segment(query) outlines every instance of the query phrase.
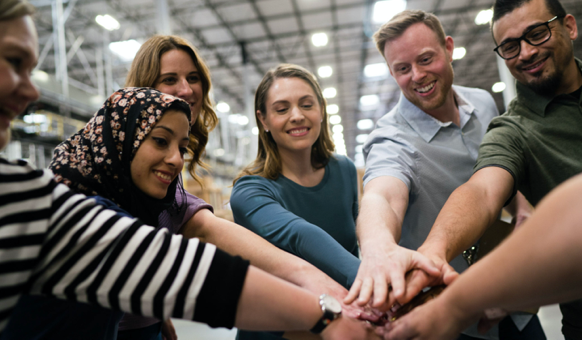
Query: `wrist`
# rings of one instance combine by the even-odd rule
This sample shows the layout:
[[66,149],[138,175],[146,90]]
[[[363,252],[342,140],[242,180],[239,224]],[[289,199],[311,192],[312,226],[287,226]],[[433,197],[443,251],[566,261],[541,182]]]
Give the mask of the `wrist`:
[[330,295],[324,294],[319,296],[319,305],[322,315],[310,330],[311,333],[317,334],[321,334],[327,327],[341,316],[342,310],[341,303],[340,305],[339,301]]

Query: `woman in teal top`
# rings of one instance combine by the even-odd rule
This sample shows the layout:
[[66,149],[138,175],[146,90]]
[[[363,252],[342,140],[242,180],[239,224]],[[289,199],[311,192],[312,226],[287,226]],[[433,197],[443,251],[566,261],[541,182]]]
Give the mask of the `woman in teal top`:
[[[277,246],[310,262],[347,288],[353,283],[359,266],[358,252],[355,225],[358,208],[357,176],[355,166],[347,157],[332,154],[335,146],[331,140],[327,119],[326,103],[316,79],[310,72],[297,65],[284,64],[267,72],[257,90],[255,97],[256,118],[259,129],[259,146],[257,158],[235,180],[231,201],[235,222],[248,228]],[[274,335],[263,333],[239,332],[238,339],[278,339]]]

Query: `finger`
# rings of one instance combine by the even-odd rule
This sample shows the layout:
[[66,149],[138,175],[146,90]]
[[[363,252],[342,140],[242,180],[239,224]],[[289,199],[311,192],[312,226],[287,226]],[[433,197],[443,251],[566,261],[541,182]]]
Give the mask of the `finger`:
[[[436,266],[434,262],[423,255],[415,252],[413,256],[414,263],[416,268],[421,269],[427,273],[431,276],[439,276],[442,274],[441,273],[440,269]],[[413,268],[408,268],[411,269]]]
[[388,283],[387,283],[385,278],[379,277],[375,277],[374,286],[374,290],[373,294],[374,298],[373,300],[372,307],[374,307],[378,308],[383,305],[386,301],[387,299],[388,287]]
[[362,280],[358,278],[357,277],[352,285],[352,286],[347,295],[344,299],[344,303],[347,304],[351,304],[359,295],[362,284]]
[[399,303],[402,304],[409,302],[413,298],[422,291],[422,289],[428,286],[430,281],[428,275],[424,271],[420,270],[415,270],[410,273],[406,282],[406,290],[404,295],[401,300],[398,300]]
[[367,304],[370,300],[373,292],[374,283],[372,278],[369,277],[364,279],[357,302],[358,305],[363,306]]
[[398,301],[404,296],[405,292],[405,282],[403,274],[394,270],[391,274],[391,279],[392,291],[395,299]]
[[459,274],[451,267],[451,268],[447,270],[444,274],[443,279],[443,283],[446,285],[450,285],[458,276],[459,278]]

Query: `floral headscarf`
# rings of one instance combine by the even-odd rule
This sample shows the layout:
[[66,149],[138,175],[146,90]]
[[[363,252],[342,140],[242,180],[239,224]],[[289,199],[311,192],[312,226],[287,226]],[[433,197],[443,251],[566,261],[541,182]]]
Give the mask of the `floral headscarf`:
[[97,111],[84,128],[56,147],[49,168],[54,172],[56,181],[64,183],[75,191],[90,195],[98,195],[111,200],[134,216],[151,225],[157,225],[157,216],[165,209],[169,208],[175,200],[176,188],[179,177],[170,185],[166,197],[160,200],[146,195],[134,185],[131,179],[130,164],[142,142],[169,108],[185,112],[189,121],[191,112],[187,103],[179,98],[148,88],[124,88],[112,94],[99,111]]

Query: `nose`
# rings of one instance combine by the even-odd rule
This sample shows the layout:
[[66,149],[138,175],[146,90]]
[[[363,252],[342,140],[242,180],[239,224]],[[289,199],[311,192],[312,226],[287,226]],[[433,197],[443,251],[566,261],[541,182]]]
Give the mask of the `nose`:
[[182,99],[188,100],[190,96],[191,96],[193,92],[190,86],[190,85],[186,79],[181,79],[178,83],[178,89],[177,94],[176,96]]
[[421,83],[426,77],[426,73],[423,68],[416,65],[413,65],[412,68],[412,80],[416,83]]
[[535,57],[538,53],[539,51],[537,47],[532,45],[531,45],[524,40],[523,40],[519,43],[521,44],[520,49],[519,59],[524,61],[528,61]]
[[182,170],[184,163],[184,158],[182,154],[178,145],[175,145],[168,149],[168,153],[166,154],[165,161],[168,165],[172,166],[180,171]]
[[300,122],[304,120],[305,118],[305,117],[302,110],[297,106],[293,106],[291,110],[291,116],[290,118],[292,122]]
[[27,107],[30,102],[37,100],[39,97],[39,92],[37,87],[33,84],[30,75],[26,75],[22,77],[20,86],[18,88],[18,95],[21,99],[24,104],[25,102]]

